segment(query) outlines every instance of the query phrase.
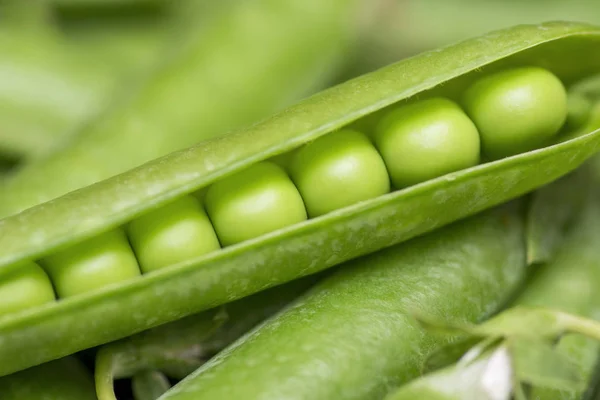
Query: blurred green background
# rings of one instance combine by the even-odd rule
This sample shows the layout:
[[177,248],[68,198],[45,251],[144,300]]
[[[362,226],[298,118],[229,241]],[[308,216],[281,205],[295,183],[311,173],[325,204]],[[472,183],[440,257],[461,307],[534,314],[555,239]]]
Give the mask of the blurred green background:
[[[160,55],[177,41],[177,29],[185,19],[198,18],[190,23],[202,24],[201,13],[190,13],[185,3],[194,3],[195,8],[213,0],[36,0],[28,1],[2,0],[0,6],[0,171],[46,154],[78,133],[77,127],[106,107],[115,93],[141,73],[160,61]],[[557,20],[568,20],[600,23],[600,2],[593,0],[373,0],[365,2],[361,12],[359,34],[349,52],[342,70],[329,84],[334,84],[415,54],[489,31],[517,24]]]

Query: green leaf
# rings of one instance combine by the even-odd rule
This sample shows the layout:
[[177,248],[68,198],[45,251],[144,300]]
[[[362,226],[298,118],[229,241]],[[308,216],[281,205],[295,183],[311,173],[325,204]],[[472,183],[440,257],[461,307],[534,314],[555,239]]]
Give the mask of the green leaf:
[[415,399],[432,400],[509,400],[513,387],[513,371],[509,354],[507,348],[502,345],[488,352],[483,356],[467,364],[460,363],[417,379],[404,386],[388,395],[384,400],[411,400]]
[[515,375],[518,381],[536,387],[540,387],[561,390],[581,390],[585,389],[587,382],[579,372],[577,366],[569,357],[557,350],[554,344],[540,340],[514,339],[516,340],[508,340],[507,343]]

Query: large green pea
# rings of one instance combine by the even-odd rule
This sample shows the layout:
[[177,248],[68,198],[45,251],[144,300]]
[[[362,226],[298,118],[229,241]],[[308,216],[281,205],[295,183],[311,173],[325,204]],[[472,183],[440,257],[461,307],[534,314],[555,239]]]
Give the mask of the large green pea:
[[205,199],[206,208],[220,241],[223,246],[235,244],[290,225],[304,221],[307,217],[303,201],[298,191],[288,176],[282,168],[271,162],[260,162],[243,171],[218,181],[208,188]]
[[184,196],[169,204],[148,213],[132,221],[127,228],[128,235],[143,272],[148,272],[205,254],[220,248],[219,242],[211,223],[208,218],[198,199],[192,196]]
[[118,229],[103,234],[46,257],[42,262],[50,276],[59,297],[67,297],[84,293],[139,276],[140,270],[133,252],[123,231]]
[[480,140],[476,127],[459,106],[452,101],[442,98],[433,98],[402,106],[386,114],[376,127],[375,142],[386,164],[394,186],[400,188],[409,186],[478,164],[480,157]]
[[29,261],[13,266],[5,271],[0,272],[0,316],[52,302],[56,299],[53,288],[49,278],[42,268],[34,262]]
[[342,130],[328,134],[301,148],[295,155],[291,165],[291,175],[305,203],[309,216],[314,217],[369,199],[374,198],[389,192],[390,188],[389,178],[385,164],[374,146],[364,134],[353,130]]
[[545,69],[534,67],[525,67],[501,71],[482,78],[473,83],[465,92],[464,102],[468,115],[472,118],[480,132],[484,154],[491,159],[501,158],[532,150],[545,145],[559,130],[565,121],[567,114],[567,95],[562,82],[553,74]]

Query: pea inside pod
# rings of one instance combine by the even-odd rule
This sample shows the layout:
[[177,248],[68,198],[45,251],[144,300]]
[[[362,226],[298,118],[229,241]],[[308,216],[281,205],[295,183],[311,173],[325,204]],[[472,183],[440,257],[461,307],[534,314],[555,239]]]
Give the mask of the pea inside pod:
[[[227,247],[307,220],[307,214],[314,217],[389,193],[390,176],[396,187],[405,187],[479,164],[480,138],[476,126],[456,103],[444,98],[432,98],[401,106],[385,114],[379,123],[375,137],[376,148],[362,132],[344,129],[324,135],[290,155],[292,179],[278,164],[264,161],[217,181],[208,187],[204,198],[211,227],[205,212],[193,196],[184,196],[165,206],[130,222],[128,232],[133,249],[120,231],[114,231],[47,257],[43,261],[61,297],[71,296],[130,279],[140,274],[136,254],[144,272],[170,266],[219,249],[219,244]],[[519,136],[536,136],[542,131],[556,134],[566,119],[566,106],[540,117],[538,109],[529,105],[531,97],[537,102],[551,94],[559,104],[565,102],[566,94],[559,80],[551,72],[537,68],[533,77],[526,75],[530,70],[512,69],[476,81],[467,91],[470,103],[493,108],[489,103],[504,102],[509,112],[504,118],[526,119],[525,127],[511,129]],[[483,123],[488,136],[500,136],[491,142],[490,154],[504,154],[512,142],[518,151],[522,146],[513,140],[506,142],[502,132],[489,131],[489,127]],[[512,88],[526,78],[535,83],[526,87],[525,101],[512,101],[504,92],[524,90]],[[550,93],[534,79],[541,74],[545,80],[556,81],[562,90]],[[497,88],[499,78],[508,81],[509,89]]]
[[[218,238],[223,250],[208,246],[188,260],[165,254],[165,265],[150,267],[142,278],[128,278],[104,288],[64,299],[35,313],[9,315],[0,320],[0,358],[16,360],[0,368],[1,373],[122,337],[332,266],[349,259],[387,247],[526,193],[563,175],[577,167],[600,147],[600,133],[593,132],[546,148],[475,166],[475,129],[464,120],[470,113],[461,106],[466,92],[481,79],[505,71],[538,65],[542,55],[549,72],[566,86],[600,67],[600,60],[577,58],[582,47],[591,51],[596,48],[600,32],[585,25],[551,24],[519,27],[415,57],[329,89],[247,129],[200,144],[0,221],[0,267],[27,260],[44,260],[113,229],[127,228],[129,238],[122,238],[123,247],[140,258],[139,239],[135,237],[136,220],[186,196],[205,190],[203,208],[215,232],[206,229],[206,238]],[[385,118],[389,113],[432,99],[441,99],[464,126],[469,126],[470,161],[461,168],[452,155],[423,157],[425,163],[449,160],[449,166],[430,168],[440,174],[425,175],[404,188],[386,193],[397,158],[389,157],[377,139],[383,134],[398,134],[396,122],[393,129],[382,129],[375,134],[375,146],[362,139],[374,132],[358,132],[348,148],[327,143],[332,137],[345,135],[351,123],[376,115]],[[256,210],[256,200],[234,207],[241,198],[268,199],[271,211],[293,206],[295,218],[276,218],[277,212],[257,218],[245,218]],[[40,348],[51,339],[62,344],[43,354],[19,345],[26,329]],[[308,193],[324,194],[335,185],[336,199],[326,194],[324,211],[311,211]],[[318,171],[324,166],[350,166],[351,174],[331,174],[332,180],[322,180]],[[203,233],[195,244],[154,243],[163,248],[203,248]],[[442,136],[446,147],[453,135],[443,135],[435,117],[431,126],[418,128]],[[321,156],[305,156],[321,143],[333,150]],[[87,334],[67,342],[67,325]],[[356,189],[359,175],[374,186],[364,193]],[[303,186],[302,172],[318,183],[317,187]],[[290,159],[278,166],[267,161],[277,156]],[[249,173],[267,162],[269,173]],[[95,315],[95,332],[84,323]],[[163,235],[169,240],[180,239],[186,235]],[[232,232],[245,232],[242,237],[227,236]],[[430,150],[417,142],[416,151]],[[251,174],[253,183],[239,178]],[[19,348],[21,357],[10,357]],[[435,140],[421,142],[435,147]],[[308,209],[307,220],[301,210]]]

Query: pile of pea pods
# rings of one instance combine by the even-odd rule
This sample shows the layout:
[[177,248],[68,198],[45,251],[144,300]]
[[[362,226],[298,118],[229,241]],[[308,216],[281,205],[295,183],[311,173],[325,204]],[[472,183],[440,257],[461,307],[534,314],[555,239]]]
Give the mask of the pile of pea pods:
[[9,0],[0,10],[13,22],[0,24],[0,400],[451,400],[600,399],[600,156],[600,27],[577,22],[550,22],[512,26],[396,59],[372,50],[378,30],[389,34],[393,3],[383,0],[178,0],[99,1],[49,0],[24,5]]

